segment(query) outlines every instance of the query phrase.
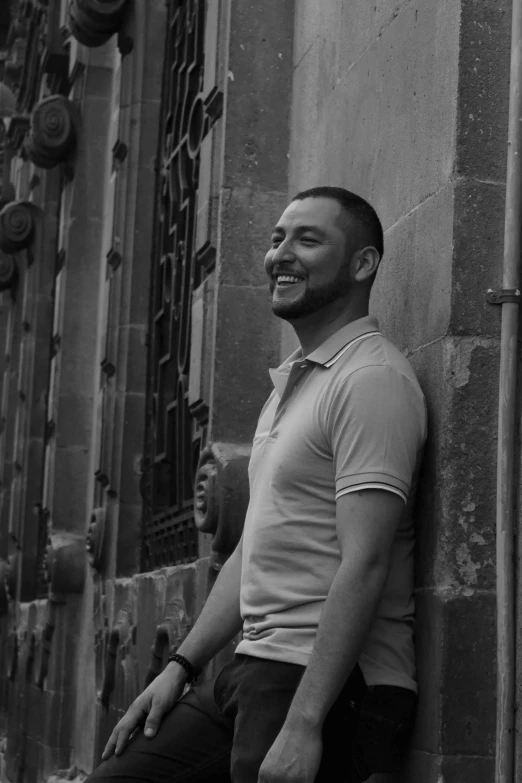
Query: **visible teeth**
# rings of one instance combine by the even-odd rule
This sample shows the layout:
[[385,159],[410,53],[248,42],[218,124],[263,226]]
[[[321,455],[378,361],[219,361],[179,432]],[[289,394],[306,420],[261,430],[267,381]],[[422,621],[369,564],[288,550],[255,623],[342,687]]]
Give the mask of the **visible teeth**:
[[285,282],[295,283],[296,282],[300,282],[301,278],[287,275],[280,275],[282,276],[277,276],[277,281],[278,283]]

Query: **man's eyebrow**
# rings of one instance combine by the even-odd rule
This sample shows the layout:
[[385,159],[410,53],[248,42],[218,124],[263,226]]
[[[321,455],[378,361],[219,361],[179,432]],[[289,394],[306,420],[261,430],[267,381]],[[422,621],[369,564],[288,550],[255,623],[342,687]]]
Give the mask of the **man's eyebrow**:
[[[320,236],[327,236],[324,230],[317,226],[311,225],[302,225],[295,228],[295,233],[299,234],[303,234],[309,232],[314,233]],[[286,232],[282,226],[277,226],[272,230],[272,234],[283,234]]]

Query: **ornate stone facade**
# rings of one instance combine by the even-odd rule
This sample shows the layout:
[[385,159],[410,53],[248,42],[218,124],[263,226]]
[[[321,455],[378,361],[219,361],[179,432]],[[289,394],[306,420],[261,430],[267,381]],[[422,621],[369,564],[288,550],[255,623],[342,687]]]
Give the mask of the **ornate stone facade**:
[[[286,144],[274,154],[280,176],[268,181],[254,159],[243,159],[251,135],[263,135],[275,121],[258,110],[273,86],[290,85],[290,59],[280,60],[278,42],[273,40],[263,69],[252,83],[249,127],[240,133],[235,118],[246,96],[234,88],[229,35],[232,26],[249,34],[250,14],[226,1],[124,0],[26,0],[10,3],[9,19],[0,17],[0,87],[12,96],[0,113],[3,174],[0,195],[0,342],[5,360],[0,370],[0,731],[5,738],[0,777],[25,783],[90,771],[111,730],[138,692],[162,670],[169,651],[177,648],[192,626],[222,564],[239,539],[248,495],[246,467],[256,416],[270,387],[266,367],[279,361],[277,340],[266,339],[252,321],[269,315],[265,291],[257,287],[258,271],[246,268],[238,279],[228,268],[245,250],[242,215],[232,194],[239,176],[247,199],[252,236],[247,245],[251,256],[261,257],[265,237],[286,198]],[[238,356],[244,378],[232,422],[224,391]],[[237,237],[237,247],[222,248],[221,225]],[[287,6],[279,37],[289,36],[294,17]],[[233,645],[208,666],[207,677],[232,654]],[[288,132],[287,111],[276,122],[283,139]],[[234,314],[235,354],[230,351],[230,315]]]
[[[295,347],[291,332],[271,319],[262,262],[270,232],[291,193],[318,184],[344,185],[375,202],[385,224],[386,253],[371,302],[385,332],[412,360],[428,398],[431,432],[418,501],[417,638],[421,700],[415,735],[404,781],[490,783],[495,749],[495,442],[499,315],[483,299],[498,278],[502,244],[510,1],[413,0],[373,3],[363,0],[12,0],[0,4],[0,781],[23,783],[81,777],[93,768],[115,723],[191,628],[224,561],[238,541],[248,497],[247,464],[256,418],[272,386],[267,372]],[[206,670],[209,677],[233,653],[233,643]]]

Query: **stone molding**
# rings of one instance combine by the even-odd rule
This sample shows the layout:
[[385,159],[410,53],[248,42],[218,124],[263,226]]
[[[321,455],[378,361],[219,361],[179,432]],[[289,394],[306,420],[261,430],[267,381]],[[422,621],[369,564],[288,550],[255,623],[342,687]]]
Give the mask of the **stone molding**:
[[120,30],[124,19],[128,4],[128,0],[71,0],[69,4],[68,17],[68,25],[73,36],[78,42],[88,47],[98,47],[103,45],[116,33]]
[[26,152],[30,160],[37,166],[44,169],[50,169],[67,160],[75,149],[77,137],[77,125],[76,110],[73,102],[61,95],[53,95],[45,98],[38,103],[31,115],[31,127],[25,143]]
[[198,529],[203,533],[213,534],[212,551],[212,561],[215,568],[220,568],[224,558],[231,554],[241,537],[249,496],[248,473],[248,464],[250,457],[251,445],[219,442],[208,444],[201,453],[195,478],[195,522]]

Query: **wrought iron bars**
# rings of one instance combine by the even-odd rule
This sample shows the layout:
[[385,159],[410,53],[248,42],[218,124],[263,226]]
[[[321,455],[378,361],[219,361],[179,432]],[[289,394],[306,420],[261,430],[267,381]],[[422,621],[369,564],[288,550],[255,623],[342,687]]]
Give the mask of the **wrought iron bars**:
[[142,552],[142,570],[148,570],[166,565],[193,561],[197,556],[197,531],[194,521],[193,485],[200,450],[205,441],[206,414],[199,409],[197,420],[191,413],[188,402],[192,293],[202,282],[208,271],[198,259],[196,243],[196,223],[201,143],[221,113],[208,110],[216,103],[203,96],[205,0],[170,0],[163,91],[162,125],[160,143],[154,257],[152,267],[152,293],[150,330],[146,440],[142,489],[144,504]]

